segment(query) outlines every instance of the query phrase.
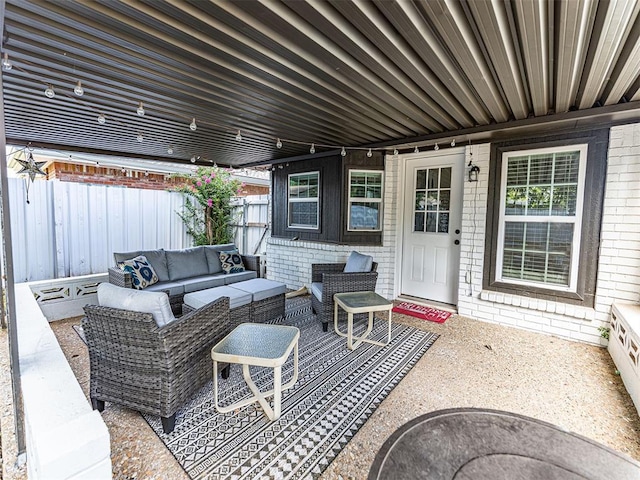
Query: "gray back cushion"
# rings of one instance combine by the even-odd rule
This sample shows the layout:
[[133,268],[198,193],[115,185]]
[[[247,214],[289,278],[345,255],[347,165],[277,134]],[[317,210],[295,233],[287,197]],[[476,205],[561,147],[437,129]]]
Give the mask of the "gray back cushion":
[[209,269],[204,248],[201,246],[180,250],[166,250],[166,255],[169,274],[169,280],[176,280],[209,274]]
[[361,272],[370,272],[372,267],[373,262],[373,258],[370,256],[361,254],[355,251],[352,251],[347,261],[343,271],[346,273]]
[[113,253],[116,264],[128,260],[140,255],[144,255],[156,273],[160,282],[170,280],[166,256],[164,249],[159,249],[155,250],[144,250],[131,252],[117,253]]
[[208,266],[208,274],[214,274],[222,272],[222,269],[219,257],[219,252],[222,251],[232,250],[236,249],[235,245],[232,243],[228,244],[218,245],[208,245],[203,247],[205,251],[205,255],[207,260]]
[[102,306],[132,311],[144,313],[151,313],[157,325],[161,327],[175,320],[170,305],[168,297],[165,292],[151,292],[119,287],[106,282],[99,284],[97,291],[98,305]]

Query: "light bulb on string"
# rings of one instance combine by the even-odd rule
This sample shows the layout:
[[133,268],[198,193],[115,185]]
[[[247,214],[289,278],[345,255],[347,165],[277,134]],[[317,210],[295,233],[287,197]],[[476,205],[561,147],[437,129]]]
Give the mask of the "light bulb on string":
[[149,176],[149,172],[147,171],[145,171],[144,174],[145,177],[148,177]]
[[241,132],[239,129],[238,132],[235,138],[237,142],[238,141],[242,141],[242,137]]
[[419,149],[417,145],[414,150],[414,153],[419,153]]
[[142,141],[143,143],[144,137],[142,133],[141,133],[140,132],[137,136],[137,141],[141,143]]
[[189,127],[191,131],[196,131],[197,129],[196,121],[195,116],[189,126]]
[[79,79],[74,89],[74,93],[78,96],[83,96],[84,92],[84,90],[83,88],[80,80]]
[[315,154],[315,145],[316,144],[312,143],[309,151],[310,154]]
[[44,92],[46,97],[50,99],[55,97],[55,92],[52,85],[49,85],[45,90]]
[[345,157],[347,153],[345,147],[343,146],[340,153],[342,157]]
[[372,158],[372,150],[370,147],[366,155],[366,156],[370,158],[371,156]]
[[143,102],[139,102],[139,105],[137,109],[137,115],[141,117],[145,115],[145,111],[144,109]]
[[276,147],[277,149],[281,149],[283,145],[280,139],[281,138],[277,138]]
[[456,138],[452,139],[450,145],[451,147],[455,147],[456,143],[455,139]]
[[399,153],[397,147],[395,150],[394,148],[393,154],[394,158],[397,158]]
[[5,51],[4,56],[2,62],[2,70],[6,71],[10,71],[12,69],[12,65],[10,61],[9,60],[7,51],[6,53]]
[[440,147],[439,146],[437,142],[434,147],[434,150],[437,151],[438,151]]
[[122,173],[125,174],[126,174],[126,168],[124,167],[122,167],[121,170]]
[[169,146],[167,149],[167,154],[171,155],[175,152],[174,151],[172,147],[173,146]]
[[106,118],[104,114],[100,113],[97,118],[98,123],[101,124],[105,124],[106,122]]
[[190,160],[192,162],[190,163],[195,163],[196,161],[196,157],[194,156],[196,155],[192,156]]

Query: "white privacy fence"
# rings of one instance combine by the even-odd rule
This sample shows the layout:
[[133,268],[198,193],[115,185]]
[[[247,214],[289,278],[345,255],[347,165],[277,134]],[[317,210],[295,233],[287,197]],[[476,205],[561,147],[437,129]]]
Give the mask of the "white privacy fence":
[[[14,274],[16,282],[23,282],[102,273],[113,265],[113,252],[160,248],[177,249],[192,246],[192,240],[176,212],[182,209],[184,198],[181,193],[159,190],[138,189],[57,181],[37,181],[30,185],[29,194],[30,204],[26,204],[26,184],[23,179],[9,178],[9,186]],[[233,201],[237,204],[235,242],[243,253],[261,252],[260,240],[268,222],[268,196],[257,196]]]

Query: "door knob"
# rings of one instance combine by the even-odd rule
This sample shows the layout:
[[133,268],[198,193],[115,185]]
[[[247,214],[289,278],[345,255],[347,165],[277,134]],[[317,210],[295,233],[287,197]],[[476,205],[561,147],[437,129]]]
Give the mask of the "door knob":
[[455,232],[455,234],[460,234],[460,230],[458,229],[456,229]]
[[460,242],[457,238],[454,242],[455,245],[459,245],[460,243]]

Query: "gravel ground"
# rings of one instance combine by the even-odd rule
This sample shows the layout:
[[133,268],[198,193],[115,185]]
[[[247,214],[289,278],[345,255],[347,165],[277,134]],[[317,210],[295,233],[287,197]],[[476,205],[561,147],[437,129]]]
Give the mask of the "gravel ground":
[[[387,398],[322,475],[321,480],[365,479],[375,455],[386,439],[399,427],[411,419],[434,410],[457,407],[476,407],[506,410],[543,420],[592,439],[640,461],[640,420],[606,349],[512,328],[477,321],[454,315],[445,324],[437,324],[394,313],[394,320],[442,335]],[[185,473],[140,415],[135,412],[109,404],[102,415],[111,433],[113,478],[121,480],[144,479],[189,479]],[[88,357],[86,347],[71,327],[80,321],[76,318],[52,323],[53,329],[84,391],[88,392]],[[6,332],[2,333],[2,440],[8,442],[6,431],[10,409],[7,405]],[[4,478],[8,480],[23,480],[24,469],[15,469],[10,453],[5,453]]]

